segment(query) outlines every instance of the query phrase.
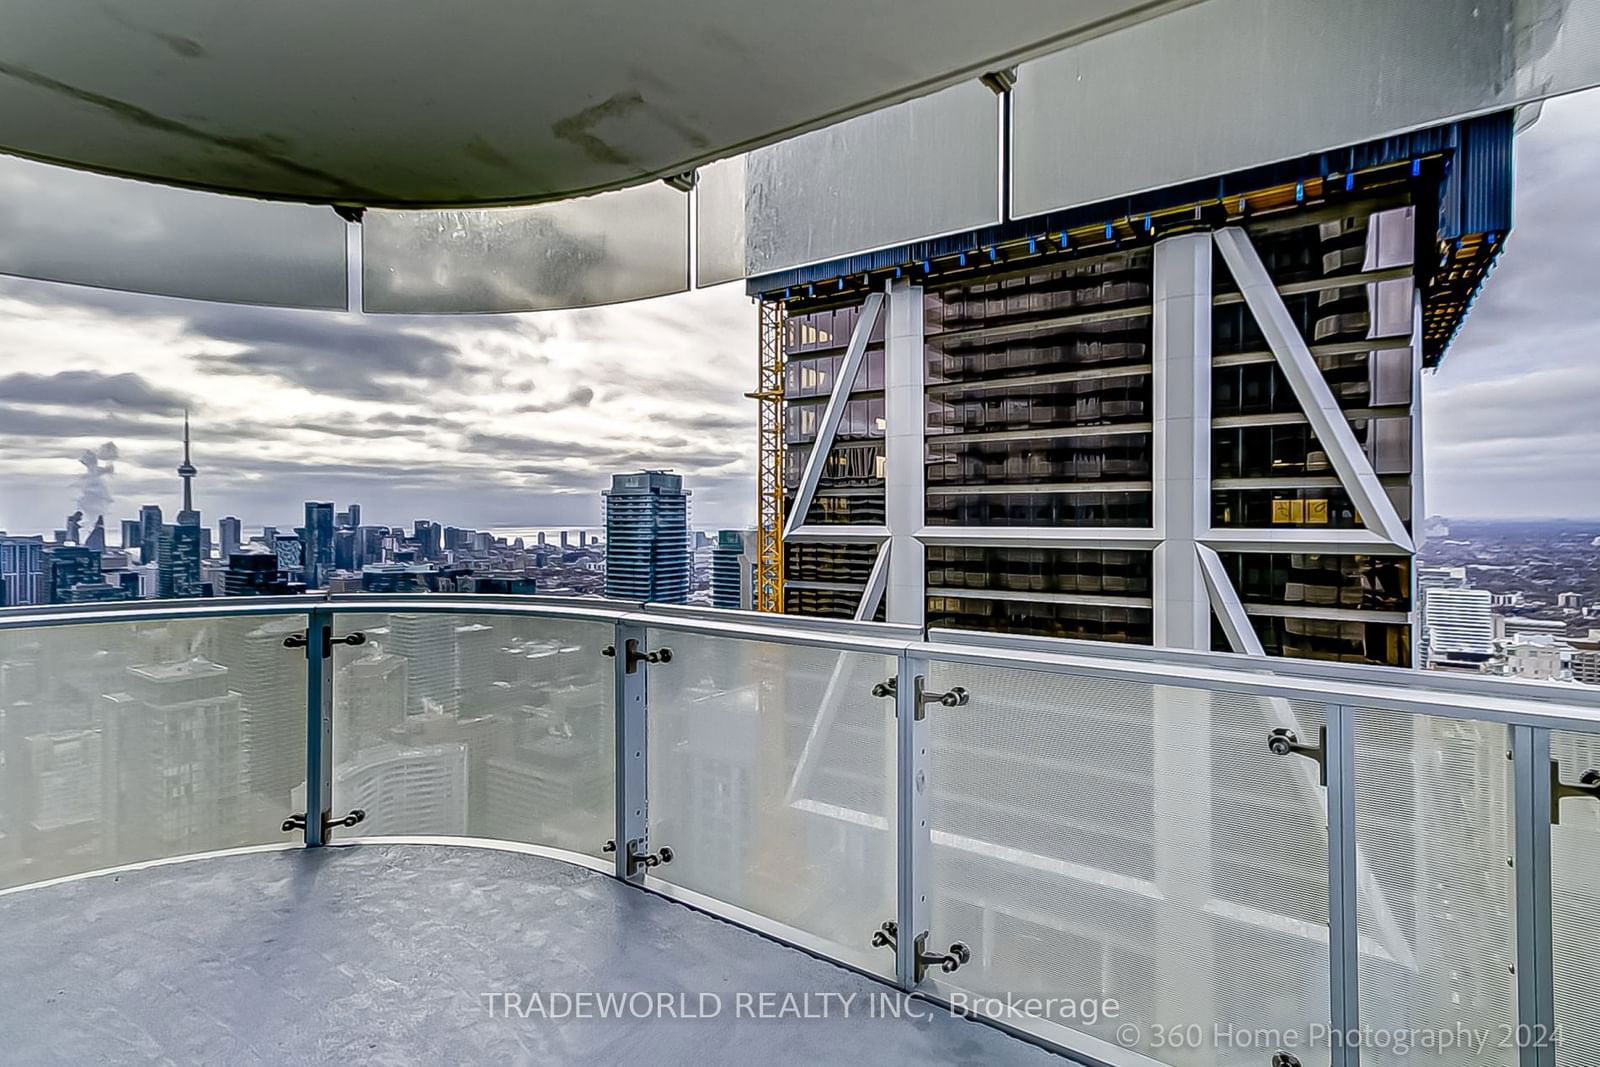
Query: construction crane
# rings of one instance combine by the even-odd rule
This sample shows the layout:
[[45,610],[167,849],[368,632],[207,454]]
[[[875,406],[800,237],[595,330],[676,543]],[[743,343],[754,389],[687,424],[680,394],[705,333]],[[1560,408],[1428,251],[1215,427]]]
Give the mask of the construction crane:
[[785,304],[780,300],[760,299],[759,304],[759,361],[757,390],[746,395],[758,401],[757,555],[756,606],[759,611],[782,613],[784,601],[783,583],[784,563],[782,532],[784,509],[783,463],[784,329]]

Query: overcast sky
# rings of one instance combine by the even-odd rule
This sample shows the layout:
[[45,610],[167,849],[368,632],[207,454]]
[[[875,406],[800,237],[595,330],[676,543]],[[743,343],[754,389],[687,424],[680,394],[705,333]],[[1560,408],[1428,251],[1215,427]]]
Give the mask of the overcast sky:
[[[263,523],[294,525],[307,499],[362,503],[365,521],[398,525],[422,517],[478,528],[599,524],[601,490],[612,472],[662,465],[683,473],[694,494],[694,522],[703,528],[752,522],[755,421],[755,313],[740,284],[611,308],[526,315],[406,318],[292,311],[173,300],[0,277],[0,530],[48,532],[85,498],[83,452],[114,444],[108,527],[149,501],[176,511],[182,411],[193,409],[198,505],[208,521],[237,514],[251,531]],[[1600,94],[1552,102],[1518,144],[1517,218],[1507,251],[1439,373],[1424,378],[1428,511],[1458,517],[1600,517],[1600,231],[1593,189],[1600,172]]]

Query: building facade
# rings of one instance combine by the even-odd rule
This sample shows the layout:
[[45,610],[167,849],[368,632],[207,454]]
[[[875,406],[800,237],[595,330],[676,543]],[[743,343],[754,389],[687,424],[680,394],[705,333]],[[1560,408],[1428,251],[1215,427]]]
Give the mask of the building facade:
[[334,562],[334,505],[330,502],[305,502],[304,552],[304,568],[305,582],[308,588],[325,588],[327,574],[332,570]]
[[[1401,665],[1416,660],[1412,520],[1421,521],[1419,373],[1440,358],[1480,277],[1450,267],[1463,242],[1498,247],[1504,231],[1458,237],[1464,199],[1484,218],[1509,219],[1509,115],[1219,179],[1202,199],[1193,188],[1149,194],[1150,211],[1130,212],[1131,200],[857,258],[794,270],[749,283],[774,314],[782,365],[782,611],[956,628]],[[1070,224],[1098,212],[1116,212],[1096,226]]]
[[303,591],[305,587],[280,574],[277,555],[265,547],[251,546],[245,549],[236,549],[228,558],[227,565],[222,577],[222,592],[228,596],[263,596],[288,595]]
[[184,523],[162,525],[160,529],[157,560],[159,578],[158,594],[161,599],[196,597],[202,596],[204,592],[201,575],[201,526]]
[[720,530],[712,547],[711,592],[713,607],[731,610],[752,610],[753,583],[750,571],[752,533],[739,530]]
[[0,607],[37,605],[49,602],[43,555],[44,545],[41,537],[0,537]]
[[219,520],[220,555],[226,560],[239,551],[242,544],[242,521],[236,517],[229,516]]
[[687,603],[690,588],[691,564],[689,545],[688,510],[689,492],[684,489],[681,476],[662,471],[613,475],[611,488],[603,493],[606,524],[606,595],[613,598],[668,603]]

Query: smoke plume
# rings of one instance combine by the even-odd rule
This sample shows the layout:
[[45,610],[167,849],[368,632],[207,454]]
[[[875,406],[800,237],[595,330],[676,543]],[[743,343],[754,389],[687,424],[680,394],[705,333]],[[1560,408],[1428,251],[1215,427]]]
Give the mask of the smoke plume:
[[109,479],[115,472],[114,462],[120,455],[114,442],[107,441],[97,448],[83,451],[79,458],[84,470],[77,480],[79,492],[77,506],[84,514],[100,516],[107,512],[113,500]]

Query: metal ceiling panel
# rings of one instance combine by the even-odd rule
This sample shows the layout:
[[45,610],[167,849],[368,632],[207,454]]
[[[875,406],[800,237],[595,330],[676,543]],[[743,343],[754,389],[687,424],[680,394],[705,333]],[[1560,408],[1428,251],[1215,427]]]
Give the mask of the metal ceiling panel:
[[552,200],[640,184],[952,85],[1197,0],[1010,0],[998,5],[959,0],[821,0],[789,5],[733,0],[583,0],[482,0],[462,6],[422,0],[280,0],[252,4],[197,0],[10,0],[0,35],[0,152],[172,184],[272,198],[396,207],[453,207]]

